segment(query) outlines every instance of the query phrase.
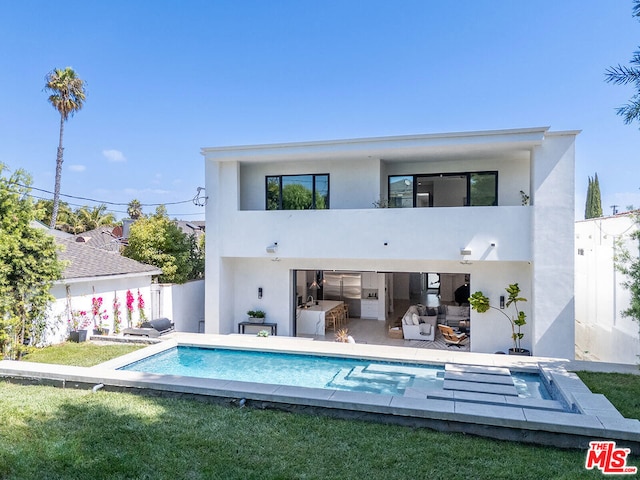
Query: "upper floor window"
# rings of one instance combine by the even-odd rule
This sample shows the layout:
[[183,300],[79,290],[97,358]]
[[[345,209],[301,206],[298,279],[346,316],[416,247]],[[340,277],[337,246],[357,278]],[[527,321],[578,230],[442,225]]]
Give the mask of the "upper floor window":
[[431,207],[472,206],[498,206],[498,172],[474,172],[472,173],[457,173],[389,176],[388,192],[389,206],[395,208]]
[[329,209],[329,174],[310,174],[308,175],[292,175],[266,176],[266,210],[292,210],[315,209]]

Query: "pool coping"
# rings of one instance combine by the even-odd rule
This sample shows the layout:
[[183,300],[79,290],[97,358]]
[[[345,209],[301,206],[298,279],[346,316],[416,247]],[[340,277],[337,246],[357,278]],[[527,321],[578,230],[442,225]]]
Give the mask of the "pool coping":
[[[66,388],[92,388],[158,395],[199,397],[225,404],[317,413],[344,418],[354,418],[431,428],[442,431],[456,431],[502,439],[572,448],[588,448],[590,440],[613,440],[625,447],[640,449],[640,420],[624,418],[604,396],[590,392],[577,375],[564,369],[568,360],[540,357],[519,357],[380,345],[323,342],[287,337],[268,337],[174,333],[161,342],[93,367],[76,367],[4,360],[0,362],[0,376],[17,381],[52,384]],[[476,365],[486,367],[506,367],[514,371],[540,371],[557,389],[563,400],[575,413],[548,411],[523,404],[498,405],[485,403],[480,396],[451,394],[451,398],[429,398],[425,395],[399,396],[199,378],[118,370],[115,369],[178,345],[200,347],[218,347],[292,353],[350,357],[441,365],[448,364]]]

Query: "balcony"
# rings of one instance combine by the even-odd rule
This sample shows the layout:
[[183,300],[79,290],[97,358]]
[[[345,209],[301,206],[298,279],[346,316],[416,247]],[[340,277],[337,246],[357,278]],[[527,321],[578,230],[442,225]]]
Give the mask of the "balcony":
[[404,260],[421,259],[449,261],[459,261],[461,247],[472,251],[465,259],[473,261],[531,261],[531,217],[533,207],[505,206],[501,207],[460,207],[436,208],[262,211],[223,211],[215,221],[221,226],[213,241],[220,256],[257,258],[275,256],[266,252],[266,247],[277,241],[278,246],[276,255],[280,258],[375,259],[393,259]]

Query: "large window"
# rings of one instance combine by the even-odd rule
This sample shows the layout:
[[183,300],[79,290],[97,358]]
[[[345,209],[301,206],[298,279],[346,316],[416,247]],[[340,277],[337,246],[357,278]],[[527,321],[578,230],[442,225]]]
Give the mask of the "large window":
[[292,175],[270,176],[266,176],[266,210],[293,210],[316,209],[329,209],[329,174],[311,174],[309,175]]
[[436,207],[469,206],[498,206],[498,172],[475,172],[473,173],[457,173],[389,176],[388,183],[389,206],[393,208]]

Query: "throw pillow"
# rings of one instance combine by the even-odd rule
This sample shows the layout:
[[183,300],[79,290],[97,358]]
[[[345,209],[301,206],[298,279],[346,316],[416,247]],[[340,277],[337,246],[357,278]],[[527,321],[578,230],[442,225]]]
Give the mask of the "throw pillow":
[[419,316],[415,313],[413,314],[412,315],[412,323],[415,325],[419,325]]

